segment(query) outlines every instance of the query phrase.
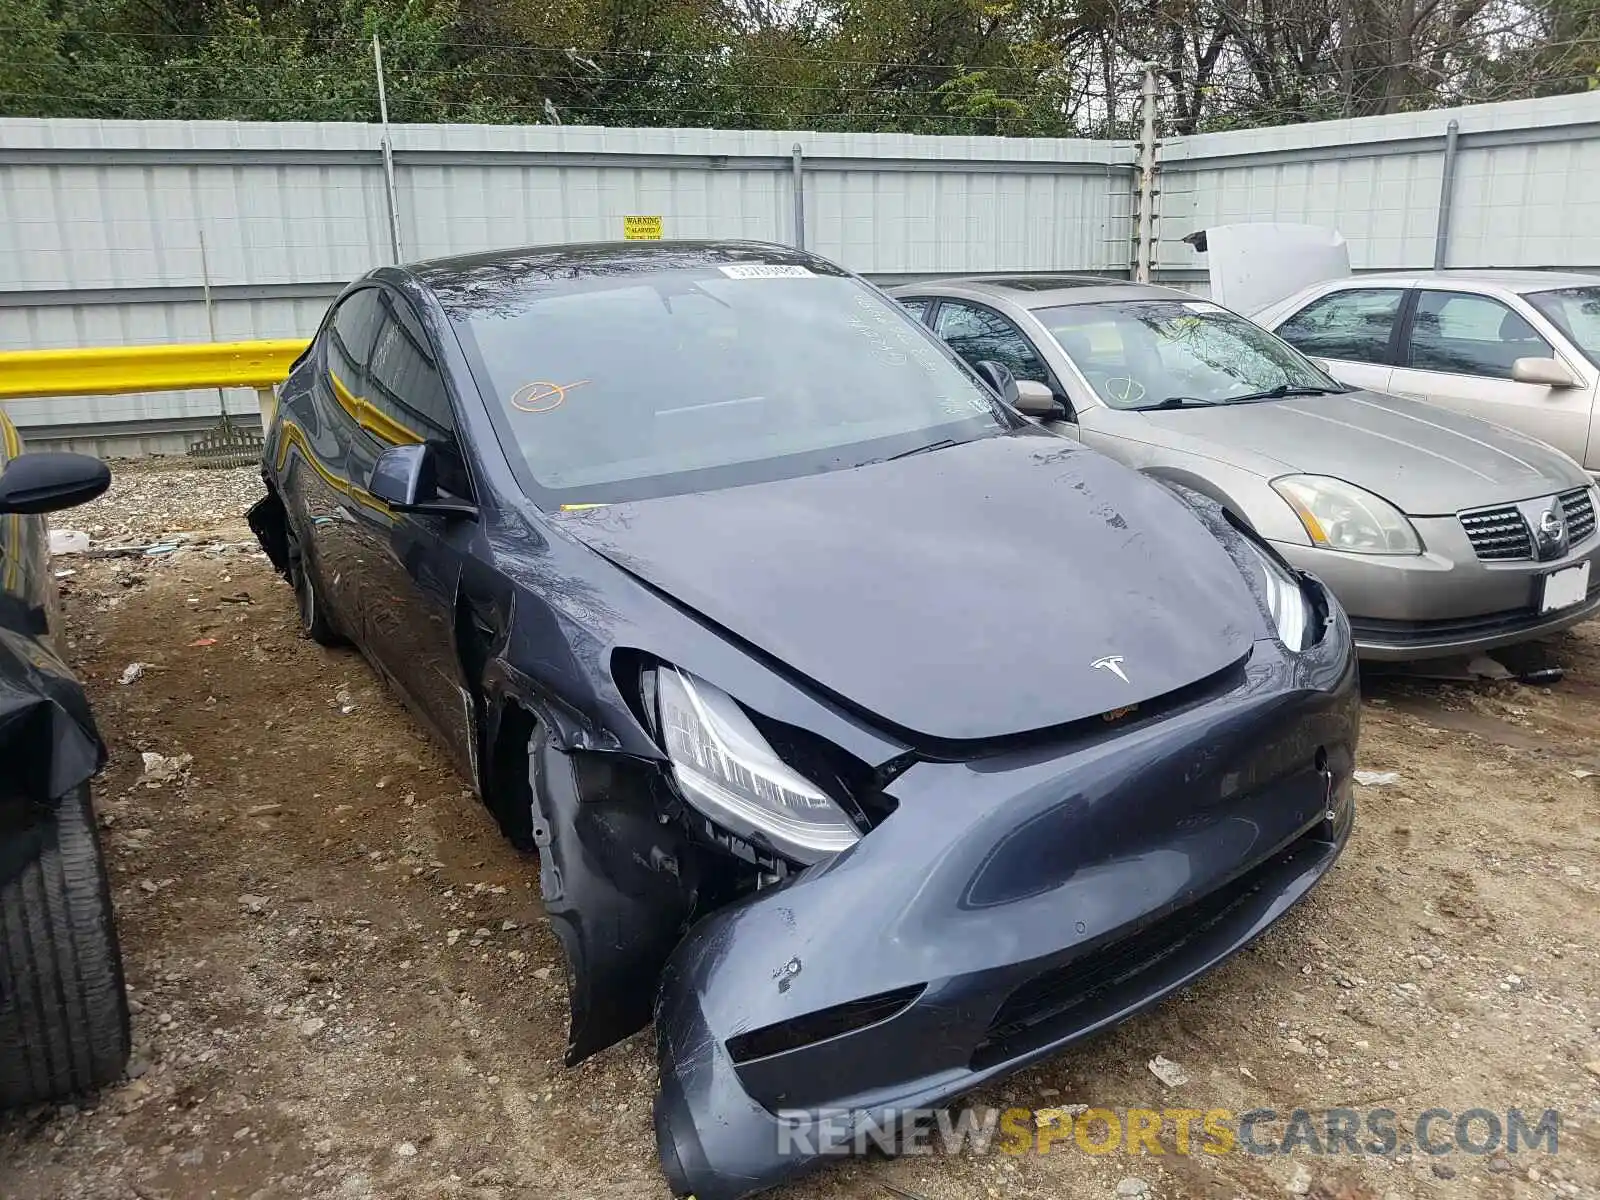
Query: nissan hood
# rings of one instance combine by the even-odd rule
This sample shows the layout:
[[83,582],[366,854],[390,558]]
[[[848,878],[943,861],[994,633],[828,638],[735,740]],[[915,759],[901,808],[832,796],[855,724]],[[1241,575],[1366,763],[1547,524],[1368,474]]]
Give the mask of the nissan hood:
[[1163,487],[1074,442],[1030,430],[866,466],[717,491],[622,503],[556,517],[556,525],[635,576],[842,702],[900,730],[939,741],[984,739],[1064,724],[1157,697],[1215,673],[1242,659],[1261,628],[1260,610],[1233,559],[1182,500]]
[[1173,449],[1224,461],[1267,477],[1296,472],[1338,477],[1383,497],[1411,516],[1449,515],[1464,509],[1533,498],[1588,484],[1588,476],[1570,458],[1546,444],[1500,426],[1422,402],[1366,391],[1146,413],[1153,440]]

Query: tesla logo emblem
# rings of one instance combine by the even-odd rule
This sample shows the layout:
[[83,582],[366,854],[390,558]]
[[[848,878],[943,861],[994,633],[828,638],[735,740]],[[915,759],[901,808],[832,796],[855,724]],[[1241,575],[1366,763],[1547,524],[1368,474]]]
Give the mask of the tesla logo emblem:
[[1130,682],[1122,666],[1124,656],[1116,655],[1109,655],[1096,660],[1090,665],[1093,669],[1107,671],[1114,675],[1125,683]]

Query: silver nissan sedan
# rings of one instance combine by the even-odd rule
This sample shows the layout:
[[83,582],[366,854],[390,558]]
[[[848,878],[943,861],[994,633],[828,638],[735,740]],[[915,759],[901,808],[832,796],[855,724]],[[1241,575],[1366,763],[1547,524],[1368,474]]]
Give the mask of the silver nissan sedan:
[[1561,451],[1511,430],[1428,404],[1347,386],[1271,333],[1220,306],[1176,290],[1091,277],[1010,275],[905,285],[890,292],[971,364],[1000,363],[1017,380],[1017,408],[1047,425],[1143,472],[1208,494],[1273,543],[1289,562],[1326,582],[1347,610],[1362,658],[1398,660],[1473,653],[1561,631],[1600,610],[1596,508],[1600,498],[1587,472]]

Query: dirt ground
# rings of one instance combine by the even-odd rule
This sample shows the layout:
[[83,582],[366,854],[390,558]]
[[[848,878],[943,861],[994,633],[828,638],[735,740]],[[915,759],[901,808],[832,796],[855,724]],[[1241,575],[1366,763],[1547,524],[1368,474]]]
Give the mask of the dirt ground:
[[[570,1071],[563,1067],[565,996],[557,944],[542,916],[534,863],[502,841],[491,819],[354,652],[323,650],[298,635],[291,594],[252,546],[241,513],[259,486],[252,473],[120,468],[113,497],[57,523],[95,531],[97,545],[186,539],[162,557],[60,558],[70,641],[112,752],[97,792],[135,1011],[132,1079],[91,1099],[0,1117],[0,1196],[7,1200],[238,1197],[664,1198],[649,1117],[656,1069],[648,1031]],[[1556,686],[1368,681],[1360,766],[1399,775],[1397,783],[1358,788],[1358,828],[1347,853],[1316,893],[1248,952],[1143,1018],[973,1098],[982,1105],[1396,1110],[1404,1140],[1424,1109],[1561,1110],[1559,1152],[1495,1156],[1088,1155],[1067,1140],[1047,1154],[876,1158],[833,1166],[780,1194],[784,1200],[895,1196],[934,1200],[998,1197],[1496,1197],[1600,1194],[1600,625],[1591,625],[1549,643],[1568,676]],[[192,757],[164,782],[142,779],[142,752]],[[1180,1064],[1189,1081],[1168,1088],[1145,1065],[1158,1053]]]

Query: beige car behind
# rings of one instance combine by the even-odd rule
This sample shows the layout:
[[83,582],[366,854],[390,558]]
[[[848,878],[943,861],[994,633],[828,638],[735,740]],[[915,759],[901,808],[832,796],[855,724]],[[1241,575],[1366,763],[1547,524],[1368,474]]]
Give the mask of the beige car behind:
[[1386,273],[1344,277],[1314,284],[1253,314],[1253,318],[1308,355],[1324,362],[1337,379],[1362,388],[1422,400],[1504,425],[1554,445],[1584,465],[1591,474],[1600,475],[1600,420],[1595,403],[1600,386],[1600,275],[1496,270]]

